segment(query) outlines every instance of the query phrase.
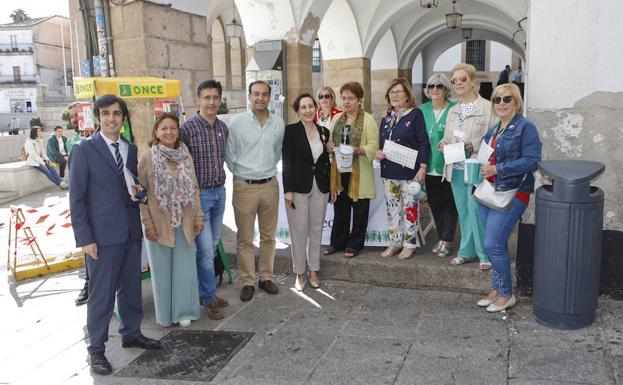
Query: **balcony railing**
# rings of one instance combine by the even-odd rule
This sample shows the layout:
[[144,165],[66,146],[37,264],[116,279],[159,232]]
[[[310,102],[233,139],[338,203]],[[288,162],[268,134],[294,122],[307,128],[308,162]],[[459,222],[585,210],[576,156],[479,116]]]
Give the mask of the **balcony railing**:
[[36,75],[26,75],[23,74],[19,75],[0,75],[0,83],[36,83]]
[[31,43],[24,43],[10,44],[4,43],[6,44],[0,44],[0,53],[18,53],[20,52],[25,53],[29,53],[33,52],[33,44]]

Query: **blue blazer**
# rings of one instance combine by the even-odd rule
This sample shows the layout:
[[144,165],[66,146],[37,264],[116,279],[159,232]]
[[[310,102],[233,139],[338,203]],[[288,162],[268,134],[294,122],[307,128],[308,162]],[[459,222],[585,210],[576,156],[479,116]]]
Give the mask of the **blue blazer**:
[[[501,134],[496,142],[494,152],[497,174],[495,178],[494,188],[498,191],[505,191],[514,189],[519,187],[519,192],[533,193],[535,180],[533,173],[538,168],[538,163],[541,159],[542,144],[540,140],[538,132],[534,124],[521,115],[516,115],[509,123],[505,131]],[[499,123],[487,133],[483,139],[488,143],[500,125]],[[522,183],[525,174],[527,179]]]
[[[124,243],[130,240],[141,240],[142,233],[138,203],[132,201],[126,189],[124,180],[119,176],[115,160],[102,137],[100,131],[89,138],[74,144],[70,155],[71,159],[69,193],[70,209],[73,228],[77,246],[81,247],[93,243],[99,246],[107,246]],[[133,174],[137,176],[137,147],[129,142],[129,147],[126,165]]]

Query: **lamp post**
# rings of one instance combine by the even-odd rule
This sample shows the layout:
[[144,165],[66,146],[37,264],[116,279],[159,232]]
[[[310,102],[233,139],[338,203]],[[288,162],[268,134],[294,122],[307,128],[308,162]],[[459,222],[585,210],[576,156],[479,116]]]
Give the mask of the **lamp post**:
[[233,0],[232,1],[232,19],[230,23],[226,24],[226,31],[225,29],[226,36],[230,38],[235,37],[241,37],[242,35],[242,27],[237,21],[235,18],[235,4]]
[[463,14],[456,12],[455,7],[456,0],[452,0],[452,12],[449,13],[445,15],[446,19],[446,24],[448,29],[454,29],[459,28],[462,26],[462,22]]

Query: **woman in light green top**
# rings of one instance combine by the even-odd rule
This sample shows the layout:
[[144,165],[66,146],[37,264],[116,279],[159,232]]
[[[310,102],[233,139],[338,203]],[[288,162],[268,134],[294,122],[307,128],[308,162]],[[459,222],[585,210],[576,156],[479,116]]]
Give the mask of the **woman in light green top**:
[[[462,143],[467,159],[478,151],[483,137],[491,125],[491,103],[479,95],[475,90],[475,83],[476,70],[473,65],[461,63],[453,67],[451,81],[455,93],[460,100],[448,113],[444,137],[440,143],[440,150],[444,150],[446,144]],[[479,259],[481,270],[491,269],[491,263],[484,249],[484,229],[477,202],[473,199],[472,192],[473,185],[464,182],[464,174],[465,166],[464,162],[456,162],[445,166],[444,171],[444,178],[450,181],[459,218],[461,233],[461,243],[456,257],[451,260],[451,265],[459,265],[469,261]]]
[[450,245],[454,238],[457,222],[457,212],[451,187],[449,181],[443,179],[443,175],[445,163],[443,153],[437,148],[444,135],[448,112],[456,103],[449,101],[450,87],[450,80],[443,74],[436,74],[430,77],[424,90],[425,95],[431,100],[418,107],[422,110],[431,148],[425,181],[428,201],[432,211],[439,241],[432,251],[440,257],[444,257],[450,254]]

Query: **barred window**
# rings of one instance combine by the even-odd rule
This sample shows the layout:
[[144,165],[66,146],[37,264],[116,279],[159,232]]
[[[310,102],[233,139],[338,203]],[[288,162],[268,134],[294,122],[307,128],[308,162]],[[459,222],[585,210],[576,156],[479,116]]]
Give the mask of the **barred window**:
[[321,72],[321,59],[320,44],[318,39],[316,39],[312,50],[312,72],[316,73]]
[[478,71],[485,71],[486,47],[486,40],[470,40],[466,42],[466,63],[474,65]]

